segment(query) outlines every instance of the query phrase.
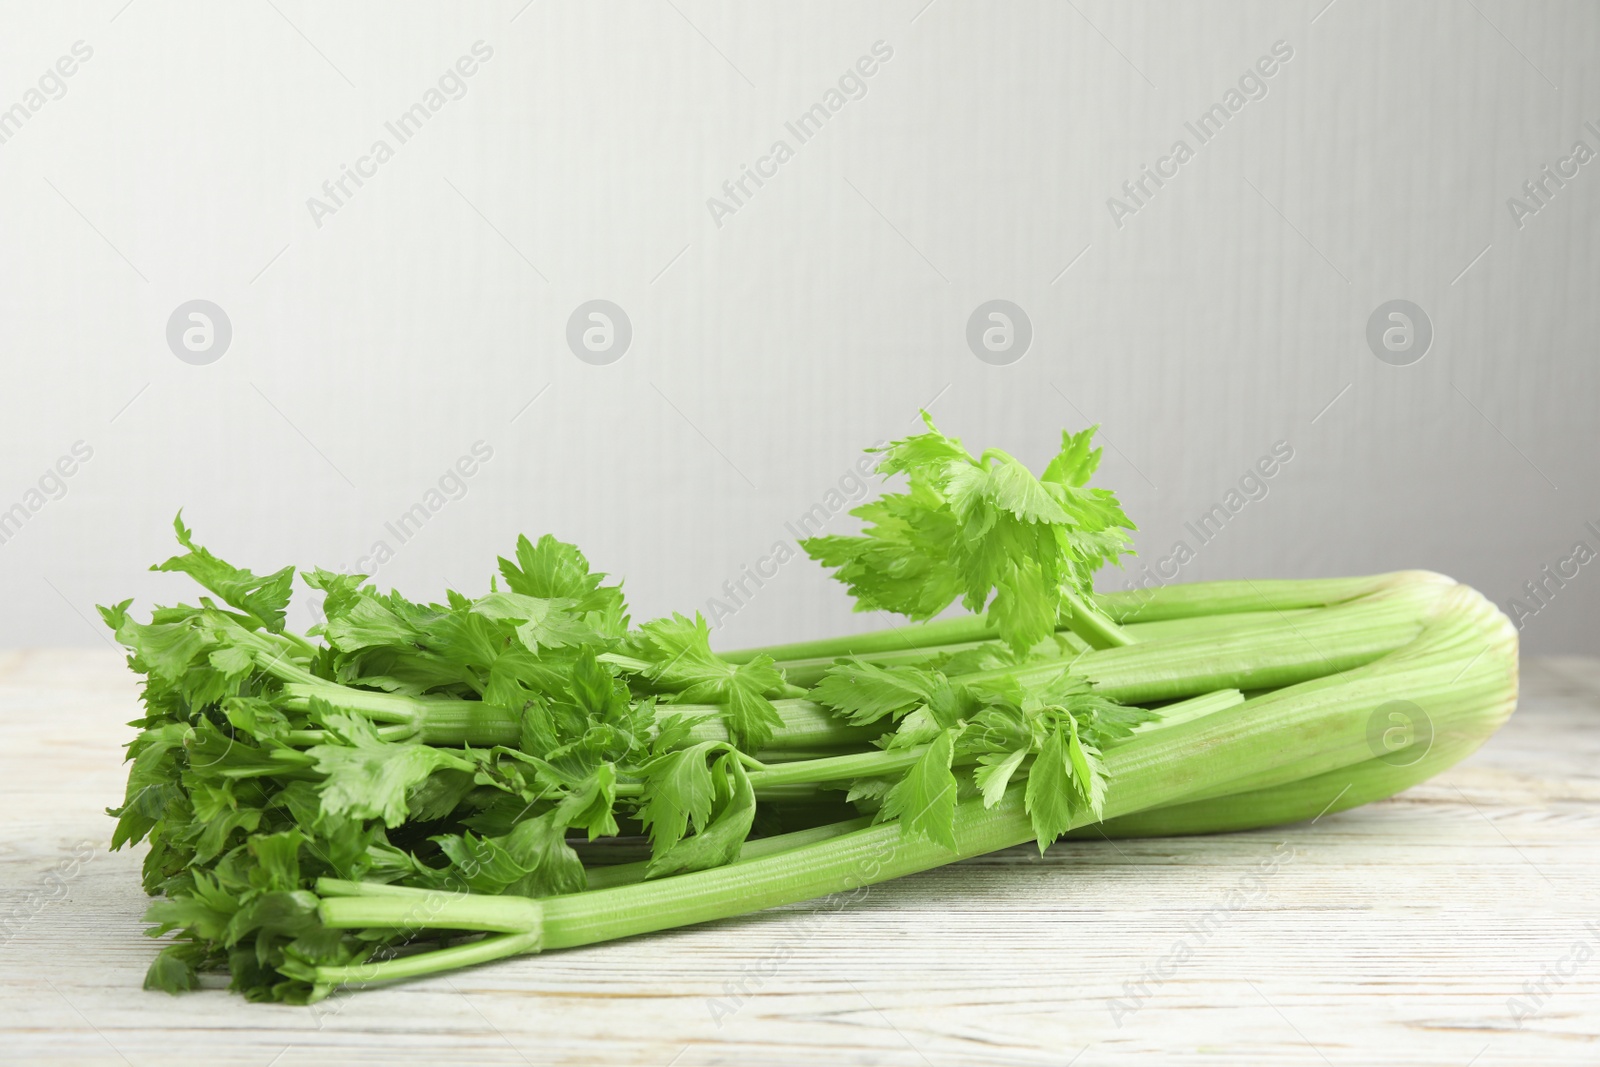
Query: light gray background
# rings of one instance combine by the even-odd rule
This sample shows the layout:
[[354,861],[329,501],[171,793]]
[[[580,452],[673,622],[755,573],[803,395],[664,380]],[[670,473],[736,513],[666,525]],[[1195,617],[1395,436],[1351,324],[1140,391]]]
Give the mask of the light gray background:
[[[951,433],[1043,463],[1061,428],[1101,422],[1109,442],[1102,480],[1122,493],[1147,559],[1159,558],[1279,440],[1294,459],[1181,572],[1182,579],[1343,574],[1422,566],[1456,575],[1504,604],[1600,523],[1596,358],[1600,161],[1592,162],[1518,229],[1506,201],[1600,122],[1600,8],[1591,2],[1027,3],[638,4],[198,3],[7,4],[0,34],[0,108],[10,107],[79,39],[94,55],[0,150],[0,509],[11,506],[79,439],[95,454],[0,550],[0,645],[98,643],[93,603],[190,595],[184,579],[142,571],[171,552],[169,518],[181,506],[203,542],[240,564],[351,566],[380,538],[397,550],[377,581],[436,597],[447,583],[477,591],[519,530],[576,540],[603,569],[626,576],[636,617],[700,608],[838,482],[862,445],[911,430],[921,404]],[[729,646],[870,625],[812,563],[794,560],[721,629]],[[1267,88],[1119,230],[1105,202],[1176,139],[1280,39],[1295,51]],[[348,203],[317,227],[306,204],[481,39],[494,56]],[[706,203],[881,40],[894,56],[747,204],[717,227]],[[1529,651],[1596,651],[1600,565],[1588,565],[1525,626]],[[1395,297],[1416,301],[1433,320],[1433,348],[1414,366],[1386,366],[1365,344],[1368,314]],[[966,348],[968,314],[994,297],[1025,308],[1036,336],[1020,363],[990,367]],[[588,366],[565,346],[568,315],[596,297],[626,308],[635,338],[617,364]],[[230,315],[232,347],[208,367],[181,363],[164,341],[173,308],[199,297]],[[384,530],[480,439],[494,456],[407,545]]]

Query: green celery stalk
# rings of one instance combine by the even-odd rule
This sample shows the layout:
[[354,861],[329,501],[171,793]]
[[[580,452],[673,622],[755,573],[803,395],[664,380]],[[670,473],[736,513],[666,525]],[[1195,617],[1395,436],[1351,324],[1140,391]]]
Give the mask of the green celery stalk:
[[[1318,612],[1322,608],[1293,608],[1281,611],[1261,612],[1234,612],[1217,615],[1185,617],[1156,621],[1123,624],[1120,629],[1133,643],[1184,636],[1203,635],[1211,637],[1243,627],[1253,627],[1258,623],[1272,621],[1282,624]],[[893,651],[859,654],[856,658],[883,666],[925,664],[931,657],[944,653],[956,653],[996,641],[965,641],[947,644],[936,644]],[[838,660],[832,656],[777,662],[790,682],[802,686],[814,686]],[[1069,630],[1059,630],[1056,636],[1069,642],[1077,637]],[[1089,647],[1080,641],[1076,652],[1088,651]]]
[[[1095,595],[1093,605],[1117,624],[1140,623],[1244,612],[1291,611],[1339,604],[1424,578],[1439,579],[1430,572],[1404,571],[1368,576],[1326,579],[1238,580],[1178,584]],[[999,633],[983,615],[970,615],[921,623],[908,623],[866,633],[720,652],[720,657],[739,664],[764,653],[781,664],[795,660],[824,659],[918,649],[927,646],[996,640]]]
[[[1446,742],[1439,758],[1458,756],[1493,730],[1515,704],[1516,634],[1509,621],[1473,590],[1454,585],[1434,618],[1402,650],[1335,675],[1296,683],[1220,713],[1201,716],[1130,740],[1105,754],[1109,785],[1101,818],[1112,820],[1155,808],[1308,782],[1307,798],[1321,798],[1330,811],[1356,787],[1330,793],[1339,778],[1360,775],[1372,758],[1368,722],[1388,701],[1401,697],[1423,707]],[[523,952],[576,946],[715,919],[839,892],[1026,842],[1035,836],[1017,785],[991,810],[975,798],[956,805],[954,851],[928,841],[905,839],[896,823],[882,824],[734,865],[664,879],[536,901],[460,896],[439,901],[425,921],[432,928],[500,932],[506,936],[400,959],[312,970],[318,988],[415,976]],[[418,920],[417,905],[375,894],[324,899],[318,911],[325,926],[338,929],[407,928]],[[1096,818],[1082,811],[1074,824],[1088,827]]]
[[1058,627],[1074,634],[1093,648],[1102,649],[1121,647],[1135,643],[1135,638],[1093,604],[1087,603],[1075,592],[1065,587],[1061,590],[1064,606]]
[[[1282,687],[1370,663],[1414,640],[1457,586],[1447,578],[1427,572],[1402,572],[1401,578],[1364,597],[1284,620],[1265,616],[1212,633],[1202,632],[1155,638],[1126,646],[1085,652],[1070,661],[1071,670],[1093,682],[1100,693],[1125,703],[1152,703],[1228,689],[1258,690]],[[973,680],[1011,675],[1028,680],[1043,680],[1063,668],[1068,661],[1048,661],[969,676]],[[726,738],[720,723],[708,721],[700,727],[708,739]],[[807,702],[785,701],[784,716],[799,712]],[[858,743],[859,733],[846,737],[842,727],[833,744]],[[808,735],[812,745],[828,745],[826,730]]]
[[[1177,699],[1230,688],[1250,690],[1276,688],[1369,663],[1415,639],[1455,583],[1428,572],[1401,572],[1376,585],[1378,591],[1334,606],[1286,618],[1262,615],[1220,629],[1154,637],[1131,645],[1087,651],[1070,661],[1072,670],[1094,682],[1100,693],[1129,704]],[[412,697],[344,687],[330,681],[286,683],[290,707],[305,708],[314,695],[337,707],[359,711],[381,722],[411,723],[419,739],[436,744],[516,744],[520,732],[511,713],[480,702],[441,697]],[[769,743],[771,749],[843,747],[865,743],[882,732],[880,728],[849,726],[819,704],[798,697],[773,701],[784,721]],[[693,741],[728,739],[714,705],[683,705],[672,710],[705,716],[692,730]],[[1068,661],[1054,660],[989,673],[1041,679],[1061,670]],[[1284,591],[1281,601],[1306,600],[1309,591]],[[1240,603],[1235,590],[1227,590],[1220,604]],[[1345,590],[1351,580],[1339,580]]]

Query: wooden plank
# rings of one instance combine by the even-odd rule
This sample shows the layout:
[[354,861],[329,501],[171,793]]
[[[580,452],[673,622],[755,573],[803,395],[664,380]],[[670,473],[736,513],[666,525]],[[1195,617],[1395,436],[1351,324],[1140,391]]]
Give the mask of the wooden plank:
[[0,654],[0,788],[9,816],[0,846],[0,916],[14,916],[0,939],[0,1028],[7,1062],[277,1064],[428,1062],[474,1064],[776,1064],[826,1062],[898,1065],[1195,1063],[1200,1064],[1578,1064],[1600,1060],[1600,924],[1600,808],[1600,660],[1558,659],[1526,664],[1523,706],[1490,745],[1458,768],[1396,799],[1296,827],[1209,838],[1077,843],[1013,850],[879,887],[846,908],[814,904],[337,998],[313,1009],[249,1004],[216,989],[174,998],[139,988],[153,945],[141,935],[138,854],[104,852],[111,826],[102,809],[120,795],[125,722],[136,714],[134,682],[114,654],[76,651]]

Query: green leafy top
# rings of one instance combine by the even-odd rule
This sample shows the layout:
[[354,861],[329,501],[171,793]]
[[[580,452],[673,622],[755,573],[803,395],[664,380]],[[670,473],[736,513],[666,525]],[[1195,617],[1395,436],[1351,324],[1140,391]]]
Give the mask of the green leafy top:
[[188,552],[151,567],[154,571],[184,572],[230,605],[273,633],[282,632],[286,617],[285,611],[291,595],[294,567],[287,566],[269,575],[257,576],[247,569],[233,567],[214,556],[206,548],[193,544],[191,531],[183,525],[181,509],[173,521],[177,539]]
[[719,703],[729,735],[738,747],[748,752],[758,750],[782,721],[770,698],[786,692],[783,674],[774,665],[770,656],[759,655],[744,663],[732,664],[718,657],[709,647],[710,629],[698,612],[693,619],[676,614],[646,623],[628,638],[627,651],[644,662],[639,677],[669,702]]
[[938,669],[903,666],[886,667],[850,659],[833,667],[814,691],[816,698],[859,726],[888,720],[896,725],[882,743],[888,749],[920,748],[917,762],[892,782],[858,783],[854,794],[880,796],[879,820],[899,819],[903,833],[954,847],[954,812],[958,797],[981,794],[985,805],[993,808],[1013,782],[1025,779],[1024,806],[1032,821],[1041,851],[1085,814],[1100,818],[1106,785],[1102,751],[1131,737],[1135,727],[1158,716],[1144,709],[1124,706],[1095,693],[1088,682],[1063,668],[1042,681],[1024,682],[1004,670],[952,677]]
[[[567,834],[617,835],[621,819],[650,830],[653,878],[735,860],[752,826],[756,805],[744,757],[726,742],[691,743],[692,719],[720,714],[737,743],[758,746],[780,720],[768,697],[785,689],[769,659],[732,666],[710,653],[705,623],[677,616],[647,624],[631,636],[620,586],[605,584],[576,548],[550,537],[518,540],[513,559],[500,559],[499,587],[475,598],[448,591],[445,604],[421,603],[373,588],[362,574],[304,571],[306,585],[323,593],[323,621],[305,637],[284,630],[293,569],[260,578],[197,547],[180,519],[177,538],[187,551],[157,568],[185,572],[222,600],[158,608],[142,623],[124,602],[100,609],[143,681],[144,713],[127,754],[131,763],[113,846],[149,841],[144,887],[163,898],[149,910],[154,934],[182,931],[151,968],[148,984],[173,991],[194,986],[197,969],[227,965],[237,989],[258,999],[308,999],[321,994],[301,977],[315,964],[349,963],[370,950],[370,940],[317,928],[311,884],[325,876],[422,888],[541,896],[584,889],[585,872]],[[424,743],[423,722],[436,710],[465,722],[495,721],[510,743],[477,746]],[[724,705],[694,712],[658,712],[658,705],[688,700]]]
[[[753,830],[813,819],[830,801],[783,785],[784,760],[763,763],[753,754],[809,737],[860,736],[801,725],[781,739],[778,699],[803,695],[764,654],[735,663],[712,653],[706,621],[677,614],[631,627],[623,594],[568,543],[520,538],[480,596],[447,590],[441,604],[376,589],[364,575],[309,569],[301,577],[322,596],[322,620],[302,636],[286,628],[293,570],[257,576],[198,547],[180,518],[175,527],[185,552],[157,568],[190,574],[209,595],[134,619],[126,601],[100,610],[142,677],[144,704],[113,844],[148,843],[144,874],[154,934],[178,933],[151,968],[148,984],[168,991],[193,987],[198,970],[225,967],[247,997],[280,1000],[316,999],[318,966],[342,967],[403,945],[415,931],[324,929],[311,888],[323,877],[421,890],[545,896],[582,891],[596,879],[580,859],[581,837],[647,836],[650,856],[626,877],[664,877],[736,862]],[[910,492],[862,510],[889,533],[844,540],[852,573],[882,603],[934,614],[959,596],[991,608],[1006,638],[912,666],[836,665],[812,695],[853,724],[883,727],[881,777],[852,781],[851,795],[911,836],[950,843],[957,798],[1022,793],[1042,845],[1103,802],[1102,753],[1145,714],[1099,698],[1079,679],[1038,669],[1082,651],[1076,638],[1040,643],[1023,625],[1052,630],[1059,599],[1125,544],[1114,499],[1082,487],[1097,459],[1086,434],[1070,437],[1041,481],[998,452],[975,459],[931,429],[892,445],[881,467],[910,476]]]
[[606,574],[591,571],[588,562],[577,547],[545,533],[536,544],[523,535],[518,536],[514,561],[501,557],[498,562],[500,572],[510,592],[530,597],[568,602],[594,631],[617,636],[627,630],[628,620],[621,585],[603,585]]
[[886,494],[851,511],[867,524],[860,536],[829,535],[801,541],[802,547],[850,588],[858,610],[887,610],[920,620],[934,617],[958,598],[972,612],[988,611],[1002,638],[1015,650],[1025,650],[1054,630],[1071,593],[1087,601],[1096,569],[1130,552],[1128,532],[1134,529],[1111,490],[1085,487],[1100,462],[1101,450],[1090,446],[1095,426],[1076,434],[1063,433],[1061,449],[1037,478],[1017,459],[995,448],[975,458],[956,439],[942,435],[924,411],[927,431],[888,444],[876,469],[884,476],[907,475],[907,492]]

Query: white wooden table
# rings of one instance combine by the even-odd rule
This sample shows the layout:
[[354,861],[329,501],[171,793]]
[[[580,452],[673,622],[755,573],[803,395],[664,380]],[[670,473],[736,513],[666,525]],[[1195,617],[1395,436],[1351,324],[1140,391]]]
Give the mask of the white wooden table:
[[592,1064],[1109,1064],[1596,1064],[1600,1053],[1600,660],[1564,659],[1525,663],[1523,706],[1498,736],[1465,764],[1397,799],[1290,828],[1210,838],[1059,844],[1042,860],[1028,847],[881,886],[842,912],[815,915],[811,905],[576,951],[513,960],[434,980],[336,998],[316,1008],[250,1004],[219,990],[172,997],[139,988],[154,946],[141,934],[137,852],[109,854],[105,806],[121,797],[120,748],[136,710],[133,679],[109,650],[0,654],[0,791],[5,805],[0,889],[0,1062],[292,1065],[333,1063]]

